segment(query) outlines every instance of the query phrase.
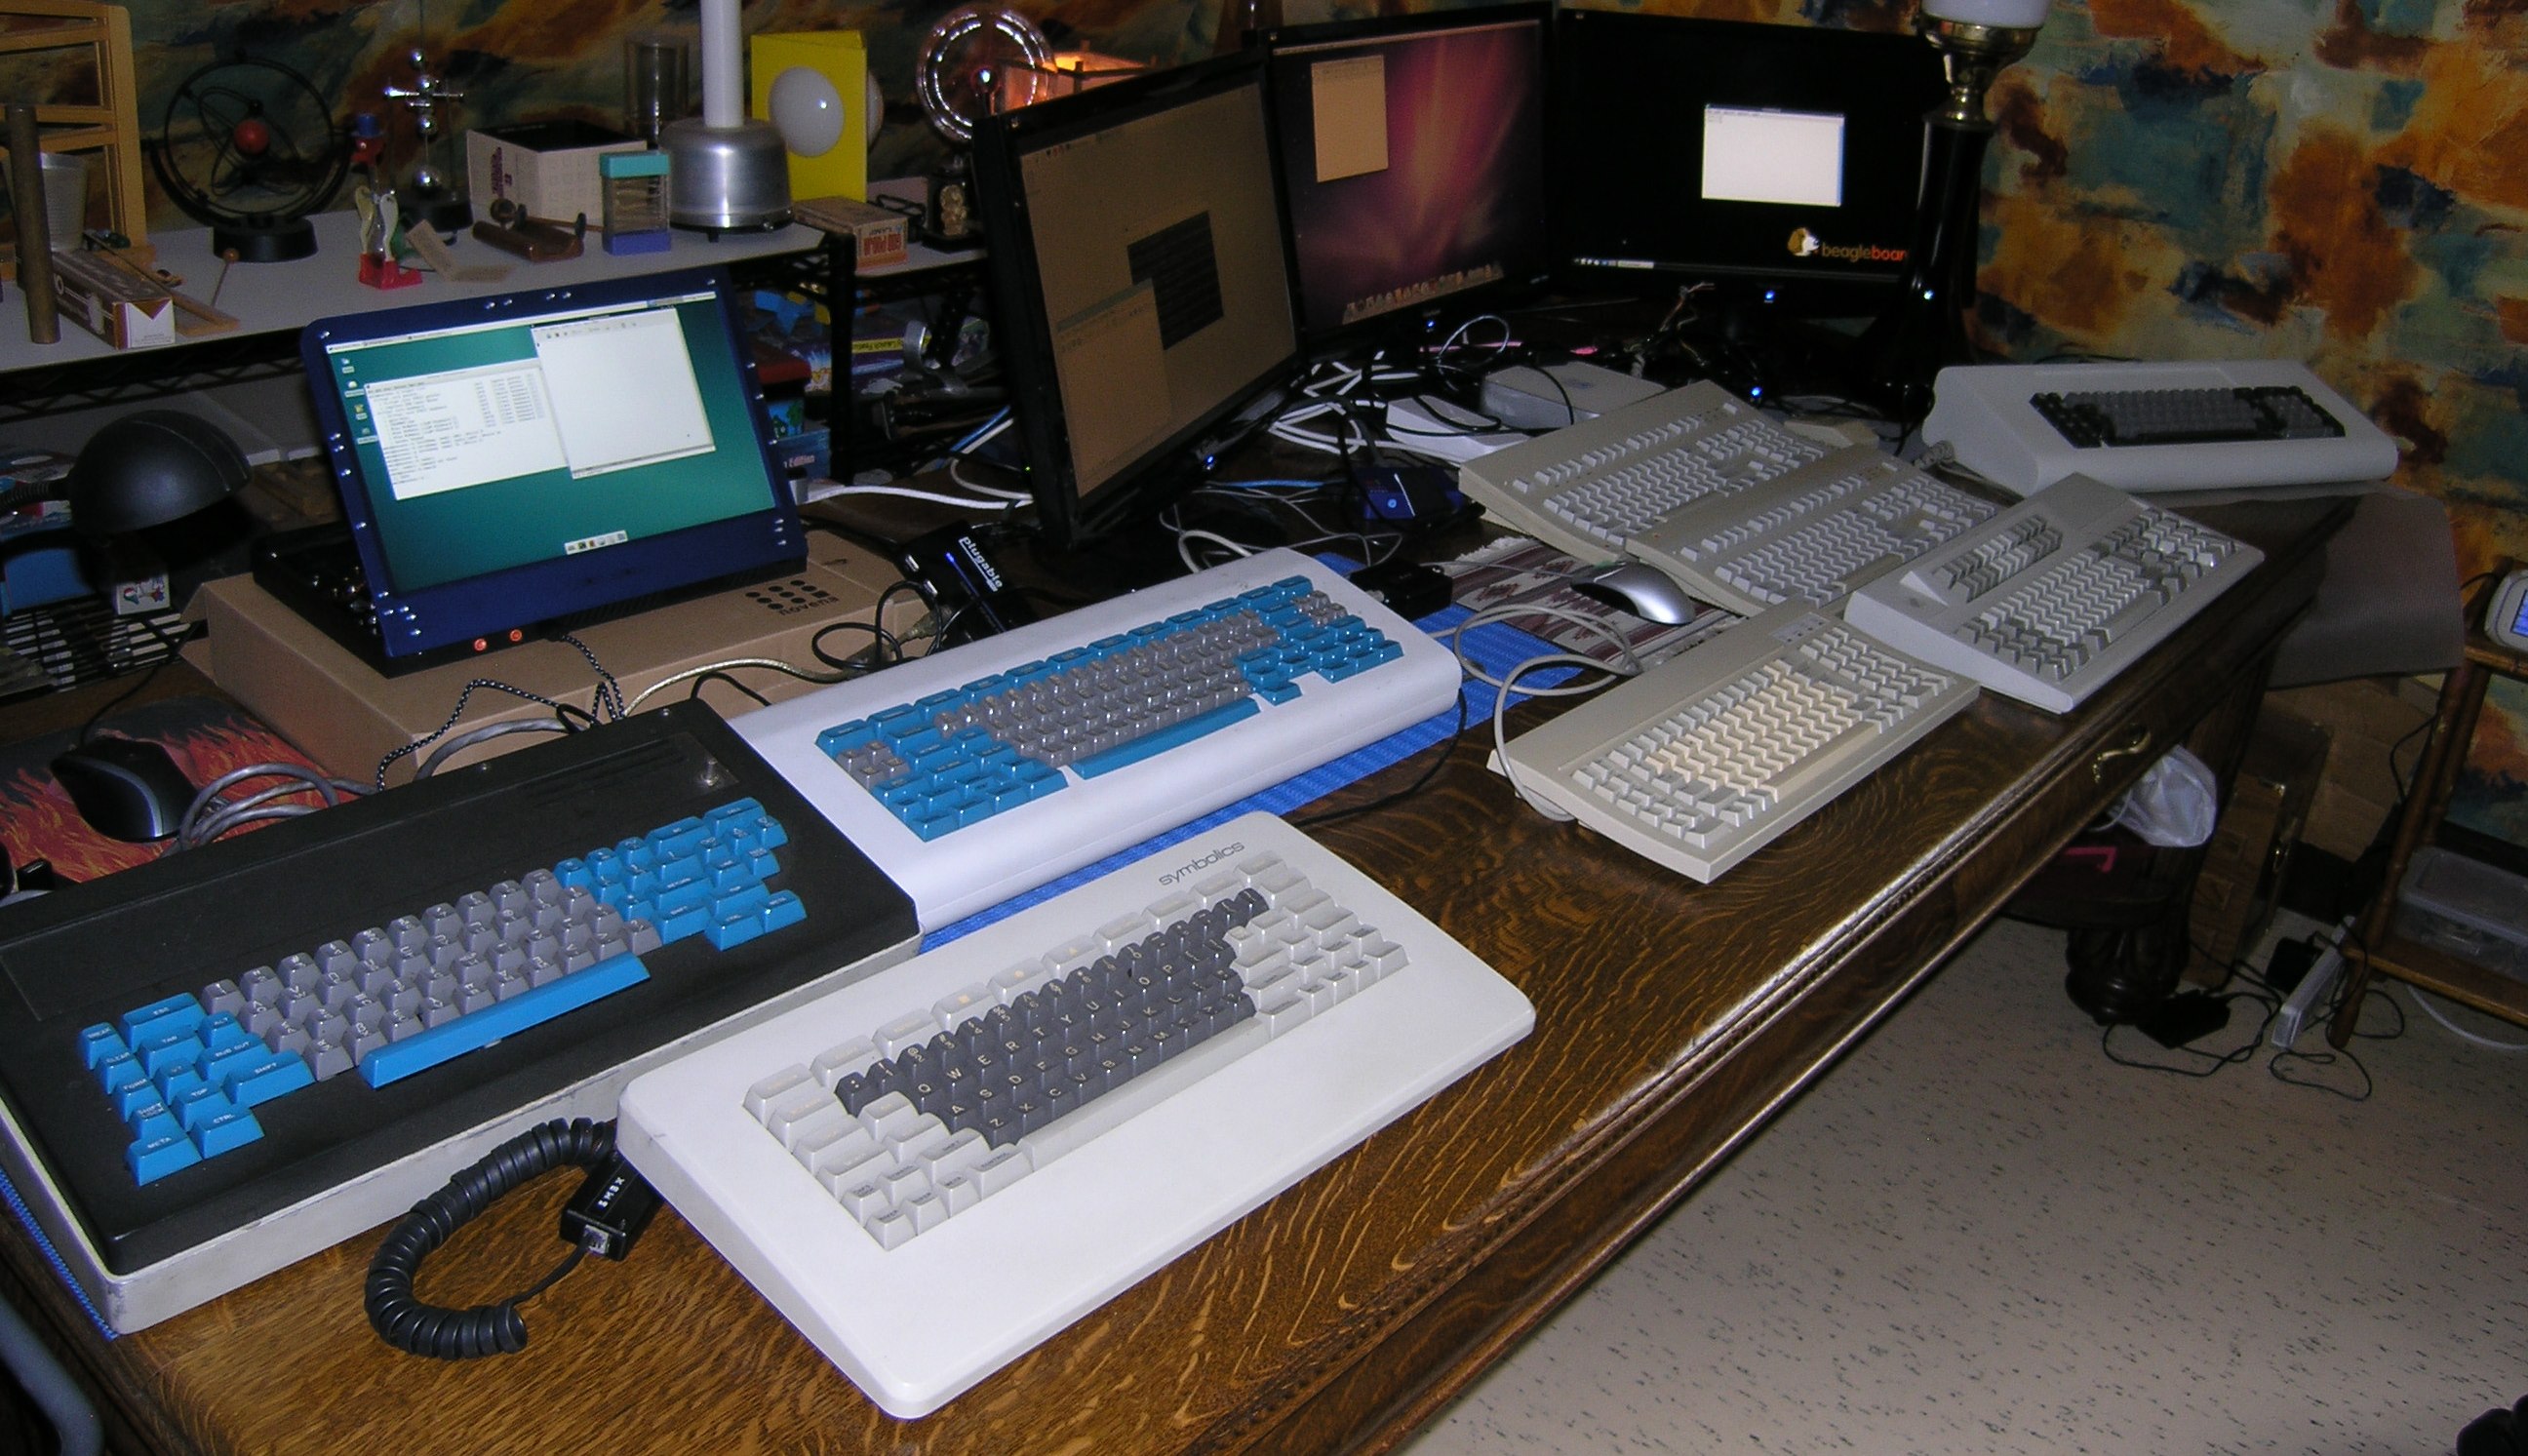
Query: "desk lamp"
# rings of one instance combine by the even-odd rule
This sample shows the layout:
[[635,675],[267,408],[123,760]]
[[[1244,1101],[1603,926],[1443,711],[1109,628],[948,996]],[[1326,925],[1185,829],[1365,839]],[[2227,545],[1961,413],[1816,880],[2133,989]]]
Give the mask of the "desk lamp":
[[1917,422],[1929,410],[1932,381],[1941,367],[1975,360],[1965,321],[1973,302],[1983,157],[1994,127],[1983,106],[1994,76],[2029,51],[2046,16],[2049,0],[1922,0],[1914,27],[1940,52],[1949,90],[1947,100],[1925,116],[1925,152],[1901,295],[1862,338],[1863,387],[1902,422]]

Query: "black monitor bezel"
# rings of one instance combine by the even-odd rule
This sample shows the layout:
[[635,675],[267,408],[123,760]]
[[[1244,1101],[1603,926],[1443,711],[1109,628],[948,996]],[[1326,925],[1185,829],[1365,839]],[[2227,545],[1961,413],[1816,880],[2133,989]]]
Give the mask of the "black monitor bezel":
[[[1050,548],[1065,549],[1112,535],[1151,517],[1199,482],[1211,463],[1203,444],[1227,422],[1294,375],[1301,357],[1294,311],[1291,348],[1082,498],[1079,490],[1029,215],[1018,173],[1022,158],[1038,150],[1249,85],[1257,88],[1269,152],[1272,134],[1260,52],[1240,52],[1105,83],[991,118],[975,130],[972,153],[975,211],[984,238],[999,350],[1027,488],[1034,501],[1039,540]],[[1290,299],[1290,263],[1287,237],[1282,238],[1283,297]]]
[[[1293,309],[1305,348],[1316,358],[1348,352],[1364,344],[1432,332],[1443,318],[1475,317],[1541,292],[1551,282],[1561,254],[1551,203],[1552,153],[1556,6],[1521,2],[1272,27],[1250,34],[1249,45],[1267,57],[1266,95],[1271,114],[1282,224],[1291,271]],[[1540,216],[1532,255],[1505,265],[1501,279],[1349,324],[1311,327],[1307,320],[1303,267],[1290,197],[1290,159],[1283,144],[1283,111],[1292,100],[1273,84],[1272,60],[1288,50],[1532,22],[1538,28],[1539,159],[1545,175],[1540,180]]]
[[[1676,225],[1662,238],[1618,244],[1606,225],[1611,198],[1675,194],[1645,169],[1609,111],[1650,103],[1616,78],[1582,70],[1603,55],[1621,55],[1633,67],[1656,67],[1663,58],[1690,51],[1707,78],[1725,72],[1728,86],[1774,83],[1776,98],[1856,117],[1853,100],[1859,80],[1883,72],[1882,89],[1853,132],[1866,153],[1858,168],[1877,204],[1891,208],[1897,247],[1911,248],[1914,198],[1919,189],[1924,118],[1947,94],[1936,50],[1913,34],[1575,8],[1558,14],[1551,91],[1550,196],[1560,234],[1558,253],[1563,279],[1582,286],[1641,290],[1699,281],[1788,314],[1859,314],[1876,312],[1899,290],[1905,262],[1801,263],[1764,264],[1761,245],[1713,250],[1697,245],[1714,235],[1709,226]],[[1670,70],[1654,105],[1672,135],[1691,125],[1698,137],[1703,105],[1731,100],[1727,94],[1684,95],[1693,79]],[[1775,222],[1787,242],[1796,212],[1780,204],[1702,202],[1698,186],[1680,209],[1700,207]],[[1693,153],[1678,165],[1700,167],[1700,147],[1669,148]]]
[[[686,270],[482,297],[436,301],[316,320],[300,334],[300,354],[346,525],[367,580],[385,669],[395,670],[461,657],[514,643],[563,624],[584,622],[718,586],[758,581],[802,568],[807,558],[804,527],[774,451],[764,393],[744,338],[731,284],[719,270]],[[585,551],[407,591],[396,585],[381,541],[345,411],[332,382],[329,348],[509,317],[523,319],[553,311],[615,306],[708,290],[722,315],[729,361],[741,382],[765,494],[763,505],[746,513],[647,538],[604,550]]]

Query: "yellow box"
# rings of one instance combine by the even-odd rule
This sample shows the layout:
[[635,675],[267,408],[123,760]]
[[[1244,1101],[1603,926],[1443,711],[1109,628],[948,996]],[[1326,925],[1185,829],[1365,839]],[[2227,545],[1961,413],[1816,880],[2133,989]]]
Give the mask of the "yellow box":
[[867,59],[862,36],[856,30],[758,34],[751,39],[750,109],[754,117],[780,125],[772,106],[772,89],[786,73],[801,71],[830,86],[830,92],[807,78],[792,83],[816,111],[816,101],[838,109],[840,126],[829,146],[814,154],[803,154],[796,146],[798,138],[788,135],[790,194],[796,199],[840,196],[865,200],[868,188]]

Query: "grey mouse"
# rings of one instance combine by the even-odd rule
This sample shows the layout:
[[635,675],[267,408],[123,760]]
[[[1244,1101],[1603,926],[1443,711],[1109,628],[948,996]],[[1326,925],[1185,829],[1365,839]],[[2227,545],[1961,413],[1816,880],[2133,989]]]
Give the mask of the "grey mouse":
[[1666,575],[1639,561],[1623,560],[1587,567],[1565,578],[1571,587],[1586,597],[1652,622],[1666,625],[1681,625],[1692,621],[1700,605]]
[[164,749],[156,743],[105,736],[72,748],[52,760],[50,770],[90,827],[111,838],[132,844],[160,840],[174,835],[197,791]]

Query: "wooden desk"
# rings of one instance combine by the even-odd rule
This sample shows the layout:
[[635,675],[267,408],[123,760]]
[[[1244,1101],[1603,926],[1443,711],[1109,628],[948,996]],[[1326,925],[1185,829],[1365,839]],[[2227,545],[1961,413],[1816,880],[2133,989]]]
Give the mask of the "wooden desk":
[[[922,1456],[967,1453],[1384,1450],[1419,1425],[1646,1228],[1935,968],[2027,876],[2169,745],[2187,739],[2217,766],[2236,760],[2277,638],[2314,589],[2334,504],[2266,502],[2205,513],[2266,550],[2268,562],[2167,646],[2065,719],[1987,697],[1922,746],[1712,886],[1698,886],[1516,806],[1472,743],[1412,802],[1330,827],[1322,835],[1489,960],[1534,1000],[1539,1023],[1527,1041],[921,1423],[896,1423],[875,1410],[671,1213],[663,1213],[625,1265],[593,1261],[526,1308],[533,1343],[507,1359],[447,1367],[390,1353],[364,1326],[359,1288],[375,1237],[356,1239],[156,1327],[107,1344],[88,1332],[12,1223],[0,1237],[13,1297],[70,1332],[68,1359],[130,1420],[133,1443],[172,1450],[808,1450]],[[462,1304],[524,1286],[558,1255],[553,1214],[572,1179],[555,1179],[497,1211],[432,1260],[422,1293]],[[1407,781],[1417,760],[1346,792],[1365,797]]]

